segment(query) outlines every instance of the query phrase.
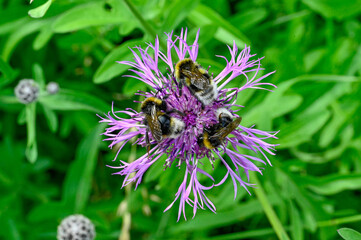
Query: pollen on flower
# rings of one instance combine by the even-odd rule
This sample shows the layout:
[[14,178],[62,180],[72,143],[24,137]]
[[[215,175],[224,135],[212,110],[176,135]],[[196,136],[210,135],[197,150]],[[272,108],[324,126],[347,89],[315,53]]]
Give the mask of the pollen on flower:
[[[166,209],[167,211],[179,199],[178,221],[182,213],[186,220],[185,207],[186,203],[193,208],[193,218],[198,210],[207,208],[214,212],[216,208],[204,192],[225,182],[229,176],[234,184],[234,191],[236,195],[238,186],[244,187],[253,186],[249,181],[249,171],[262,172],[253,162],[270,163],[265,153],[274,155],[275,145],[266,143],[265,139],[274,138],[277,132],[268,132],[249,127],[242,126],[241,117],[236,114],[240,106],[235,104],[239,93],[245,89],[249,88],[270,90],[266,86],[277,87],[270,83],[266,83],[261,81],[274,72],[257,77],[257,73],[262,70],[261,65],[261,58],[253,59],[255,55],[250,55],[250,48],[246,46],[238,54],[238,47],[234,44],[229,48],[231,59],[221,56],[226,61],[224,69],[219,73],[210,73],[197,62],[199,31],[191,44],[187,40],[187,30],[182,30],[179,36],[173,36],[173,32],[167,34],[167,48],[165,52],[160,51],[158,37],[154,44],[148,43],[145,49],[137,46],[130,50],[134,55],[134,61],[120,61],[119,63],[129,65],[133,74],[126,76],[142,81],[151,87],[155,91],[134,93],[144,97],[146,104],[142,104],[142,111],[138,112],[132,109],[116,112],[112,111],[102,117],[100,122],[105,122],[109,125],[104,134],[110,142],[110,147],[120,143],[119,152],[134,136],[141,136],[134,142],[141,146],[149,148],[148,152],[131,163],[120,159],[120,166],[111,166],[119,171],[114,173],[125,176],[123,186],[135,181],[135,188],[141,183],[143,176],[152,164],[159,160],[162,155],[167,155],[164,164],[167,167],[186,165],[183,181],[175,195],[175,199]],[[213,182],[216,180],[209,173],[202,169],[205,163],[200,161],[207,156],[211,164],[216,160],[214,156],[218,157],[227,173],[219,182],[206,187],[197,180],[201,174]],[[237,88],[226,88],[227,84],[235,78],[243,79],[246,83]],[[246,149],[264,156],[265,161],[257,157],[246,155],[242,149]],[[116,115],[123,112],[129,117],[123,118]],[[241,169],[248,179],[241,179]],[[161,68],[160,62],[167,64],[166,68]],[[225,153],[229,158],[223,158]]]

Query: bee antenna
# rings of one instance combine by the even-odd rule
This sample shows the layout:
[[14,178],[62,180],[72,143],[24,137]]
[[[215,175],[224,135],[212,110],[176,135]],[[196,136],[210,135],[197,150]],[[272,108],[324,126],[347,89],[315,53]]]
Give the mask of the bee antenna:
[[[207,69],[208,72],[211,66],[209,65]],[[211,74],[213,75],[213,73]],[[214,76],[212,76],[212,77],[213,77]]]

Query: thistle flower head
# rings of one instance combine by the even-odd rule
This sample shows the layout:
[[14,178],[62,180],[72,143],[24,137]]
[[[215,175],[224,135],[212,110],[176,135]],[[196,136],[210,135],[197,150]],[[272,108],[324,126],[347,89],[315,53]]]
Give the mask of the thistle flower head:
[[[266,143],[264,139],[275,138],[276,132],[267,132],[233,123],[237,118],[239,124],[240,118],[236,113],[242,106],[236,105],[236,100],[239,93],[247,88],[262,89],[266,86],[276,87],[272,84],[262,82],[270,73],[257,77],[261,69],[261,58],[255,59],[247,46],[240,52],[235,44],[228,48],[231,56],[229,60],[225,57],[217,56],[225,60],[225,68],[219,73],[209,73],[197,63],[199,30],[192,44],[187,39],[187,30],[182,30],[179,36],[175,36],[171,33],[167,34],[167,48],[165,52],[159,51],[159,38],[155,38],[155,44],[149,43],[145,49],[137,46],[130,50],[134,55],[134,61],[120,61],[119,63],[129,65],[133,74],[125,76],[139,80],[150,86],[153,90],[146,92],[139,91],[134,94],[142,96],[146,99],[152,97],[166,102],[166,108],[160,115],[167,114],[174,124],[174,119],[183,123],[182,131],[176,135],[166,135],[162,128],[163,138],[157,140],[153,135],[144,113],[129,109],[118,111],[113,110],[101,118],[101,122],[106,122],[109,126],[104,133],[111,142],[109,146],[120,145],[118,152],[134,137],[139,136],[135,143],[143,147],[148,146],[147,134],[152,147],[150,151],[132,162],[120,161],[120,166],[112,166],[120,171],[115,174],[125,175],[123,186],[135,181],[135,188],[139,185],[146,171],[163,155],[168,156],[164,163],[165,167],[186,165],[183,181],[175,195],[175,199],[165,210],[169,209],[179,199],[178,221],[182,213],[186,219],[185,204],[190,205],[193,209],[193,217],[199,208],[207,208],[214,212],[216,208],[204,192],[221,184],[230,176],[233,182],[236,197],[238,185],[244,187],[247,191],[247,186],[253,186],[249,182],[249,171],[262,172],[253,162],[259,162],[266,164],[264,160],[244,153],[244,149],[257,153],[261,153],[270,165],[265,152],[273,155],[275,145]],[[197,68],[213,87],[202,92],[198,92],[197,88],[179,78],[177,62],[188,58],[196,64]],[[204,157],[208,158],[211,164],[219,158],[227,172],[225,176],[219,183],[205,186],[198,180],[200,175],[204,175],[214,183],[214,178],[201,167],[209,161],[204,162]],[[245,83],[241,87],[231,88],[226,88],[227,84],[236,78],[243,79]],[[221,117],[228,114],[229,122],[221,123]],[[241,179],[240,170],[244,171],[247,180]],[[215,96],[203,102],[203,96]],[[126,114],[127,118],[117,116],[118,112]],[[233,127],[224,127],[228,124],[230,121]],[[229,161],[225,159],[224,154],[228,155]],[[162,67],[166,63],[166,69]]]
[[60,240],[93,240],[95,237],[95,233],[94,226],[90,220],[82,215],[78,214],[74,215],[72,215],[62,220],[61,224],[58,226],[57,233],[57,239]]
[[15,88],[14,93],[15,91],[15,95],[20,102],[26,104],[36,101],[39,95],[39,87],[37,83],[34,80],[30,79],[22,79]]

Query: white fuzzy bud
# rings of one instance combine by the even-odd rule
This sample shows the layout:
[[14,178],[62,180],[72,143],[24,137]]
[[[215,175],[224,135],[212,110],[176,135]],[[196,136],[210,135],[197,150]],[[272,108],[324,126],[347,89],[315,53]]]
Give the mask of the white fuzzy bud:
[[15,88],[15,95],[21,103],[27,104],[33,102],[38,98],[39,94],[39,87],[37,83],[34,80],[30,79],[22,79]]
[[59,89],[59,84],[55,82],[49,82],[46,87],[46,91],[50,94],[54,94],[58,93]]
[[72,215],[62,220],[61,224],[58,226],[57,235],[57,239],[60,240],[93,240],[95,237],[95,231],[94,226],[90,220],[82,215],[78,214],[74,215]]

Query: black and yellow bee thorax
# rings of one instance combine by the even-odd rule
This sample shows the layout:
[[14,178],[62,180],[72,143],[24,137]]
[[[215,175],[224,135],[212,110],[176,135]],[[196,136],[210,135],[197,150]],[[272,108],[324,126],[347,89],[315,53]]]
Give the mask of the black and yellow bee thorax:
[[167,106],[165,101],[162,101],[161,99],[154,97],[149,97],[142,102],[141,107],[141,111],[146,114],[151,114],[152,109],[154,106],[158,109],[161,110],[166,111]]

